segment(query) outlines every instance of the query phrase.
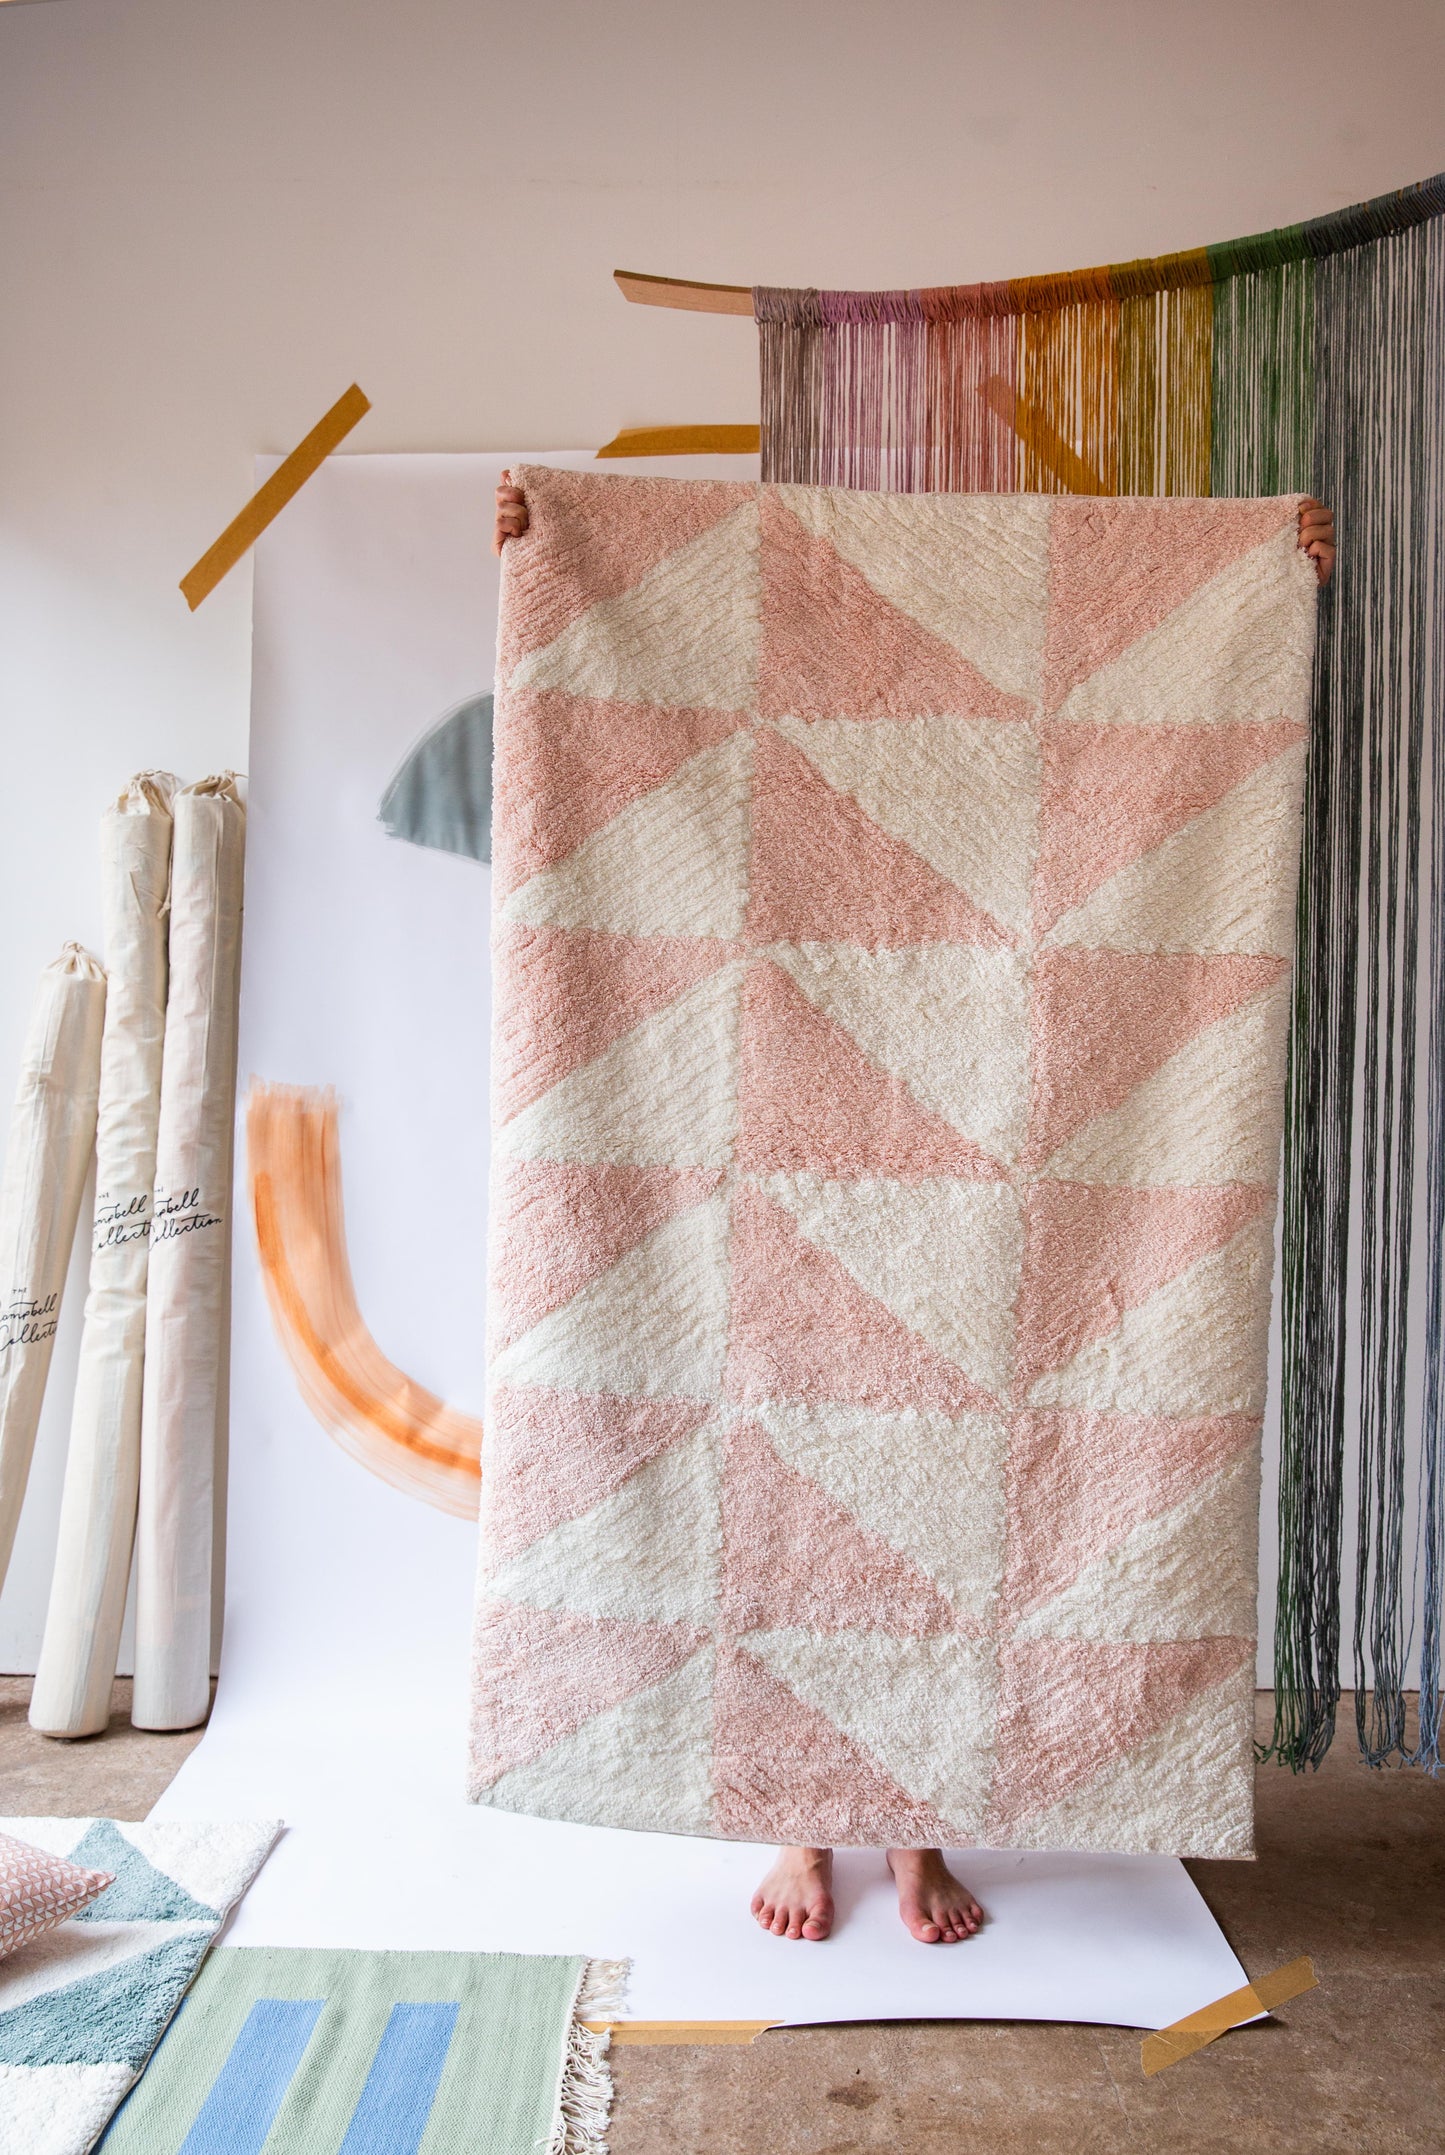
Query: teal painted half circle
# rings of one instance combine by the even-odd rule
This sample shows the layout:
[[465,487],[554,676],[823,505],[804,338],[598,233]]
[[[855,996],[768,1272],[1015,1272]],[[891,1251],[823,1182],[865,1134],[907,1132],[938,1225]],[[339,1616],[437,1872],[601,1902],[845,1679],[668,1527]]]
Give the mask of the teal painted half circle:
[[466,700],[433,725],[411,749],[384,792],[378,811],[379,820],[391,836],[419,845],[490,863],[491,845],[493,698],[489,693]]

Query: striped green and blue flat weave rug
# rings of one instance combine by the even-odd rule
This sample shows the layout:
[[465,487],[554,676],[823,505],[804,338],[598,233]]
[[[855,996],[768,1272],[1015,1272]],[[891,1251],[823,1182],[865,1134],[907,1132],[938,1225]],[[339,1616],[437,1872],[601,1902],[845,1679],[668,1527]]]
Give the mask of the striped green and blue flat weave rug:
[[620,1974],[616,1965],[573,1958],[488,1954],[237,1948],[215,1951],[103,2143],[103,2155],[539,2155],[602,2155],[611,2090],[604,2037],[581,2026],[581,2012],[608,2008]]

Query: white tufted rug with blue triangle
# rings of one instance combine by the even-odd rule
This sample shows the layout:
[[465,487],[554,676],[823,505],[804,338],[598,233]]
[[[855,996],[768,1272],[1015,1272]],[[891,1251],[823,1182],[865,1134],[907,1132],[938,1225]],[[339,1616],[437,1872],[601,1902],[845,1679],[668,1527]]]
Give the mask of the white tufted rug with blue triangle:
[[0,1831],[81,1865],[114,1873],[114,1883],[85,1910],[0,1962],[0,2155],[84,2155],[142,2069],[230,1911],[260,1869],[280,1830],[277,1822],[119,1822],[101,1818],[13,1818],[0,1821]]

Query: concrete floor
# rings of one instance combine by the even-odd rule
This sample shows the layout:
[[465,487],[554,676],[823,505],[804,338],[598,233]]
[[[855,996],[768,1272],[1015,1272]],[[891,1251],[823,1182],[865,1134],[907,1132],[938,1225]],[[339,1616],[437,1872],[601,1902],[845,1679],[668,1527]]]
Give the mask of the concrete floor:
[[[1262,1976],[1302,1953],[1312,1954],[1321,1987],[1281,2009],[1274,2020],[1234,2032],[1148,2081],[1141,2074],[1136,2032],[1016,2023],[920,2023],[772,2032],[748,2048],[624,2048],[613,2053],[618,2094],[612,2155],[1015,2155],[1241,2155],[1390,2155],[1445,2147],[1445,1789],[1417,1774],[1366,1772],[1346,1732],[1319,1774],[1298,1778],[1262,1767],[1258,1783],[1259,1861],[1190,1867],[1249,1973]],[[32,1735],[25,1718],[29,1679],[0,1679],[0,1814],[144,1815],[198,1737],[140,1735],[128,1725],[129,1684],[118,1683],[108,1735],[66,1746]]]

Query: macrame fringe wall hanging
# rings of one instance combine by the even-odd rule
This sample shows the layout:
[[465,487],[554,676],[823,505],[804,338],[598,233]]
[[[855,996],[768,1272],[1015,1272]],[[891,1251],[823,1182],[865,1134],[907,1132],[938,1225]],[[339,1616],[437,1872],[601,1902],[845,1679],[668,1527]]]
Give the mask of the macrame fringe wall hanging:
[[[1439,1764],[1441,1596],[1445,1578],[1445,1396],[1440,1369],[1445,1273],[1445,679],[1445,175],[1323,218],[1216,247],[1077,273],[975,286],[871,293],[759,288],[764,480],[878,489],[1245,495],[1311,491],[1336,508],[1342,539],[1337,575],[1323,602],[1303,858],[1285,1160],[1280,1551],[1274,1754],[1295,1767],[1319,1763],[1332,1738],[1339,1695],[1342,1554],[1349,1511],[1356,1517],[1354,1668],[1360,1746],[1367,1760]],[[1418,1645],[1419,1731],[1407,1728],[1405,1691]],[[1406,1487],[1411,1423],[1420,1426],[1420,1488]],[[1422,1636],[1410,1638],[1417,1586],[1425,1609]]]

